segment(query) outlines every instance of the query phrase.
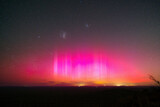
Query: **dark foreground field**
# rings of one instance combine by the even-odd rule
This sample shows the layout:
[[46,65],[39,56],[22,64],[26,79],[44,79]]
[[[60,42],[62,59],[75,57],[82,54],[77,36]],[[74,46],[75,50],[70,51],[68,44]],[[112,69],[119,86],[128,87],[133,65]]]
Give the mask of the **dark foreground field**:
[[0,87],[0,106],[3,107],[11,107],[15,106],[16,107],[71,107],[69,106],[78,107],[104,107],[102,106],[109,107],[115,107],[119,106],[126,107],[160,107],[160,89],[157,87]]

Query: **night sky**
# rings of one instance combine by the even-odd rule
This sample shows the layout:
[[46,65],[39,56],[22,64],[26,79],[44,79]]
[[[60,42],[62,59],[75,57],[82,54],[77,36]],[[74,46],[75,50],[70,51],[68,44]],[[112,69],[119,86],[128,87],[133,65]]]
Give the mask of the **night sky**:
[[[115,71],[110,70],[110,77],[106,76],[105,82],[101,80],[100,84],[104,84],[117,85],[117,84],[124,85],[128,84],[139,85],[153,84],[148,78],[148,74],[152,75],[160,81],[160,0],[0,0],[0,78],[0,85],[64,85],[87,84],[94,85],[98,83],[94,81],[94,77],[90,80],[82,78],[78,79],[77,78],[66,81],[67,79],[60,76],[56,76],[53,68],[54,64],[55,58],[61,57],[62,61],[65,55],[72,57],[72,63],[76,63],[78,54],[82,55],[80,62],[85,62],[87,60],[92,60],[95,58],[100,58],[101,53],[102,55],[110,59],[105,60],[104,63],[112,63],[114,67]],[[67,78],[75,76],[72,74],[68,74]],[[117,80],[120,75],[124,81]],[[122,66],[123,70],[119,72],[115,69],[120,69]],[[126,79],[127,75],[131,75],[127,78],[134,78],[129,80]],[[83,68],[87,71],[88,64]],[[110,81],[108,84],[108,78],[112,78]],[[84,70],[79,72],[83,74]],[[92,67],[94,63],[90,63]],[[113,77],[115,73],[117,77]],[[85,55],[91,56],[89,58]],[[123,65],[119,68],[118,68],[120,65]],[[84,73],[83,75],[88,75]]]

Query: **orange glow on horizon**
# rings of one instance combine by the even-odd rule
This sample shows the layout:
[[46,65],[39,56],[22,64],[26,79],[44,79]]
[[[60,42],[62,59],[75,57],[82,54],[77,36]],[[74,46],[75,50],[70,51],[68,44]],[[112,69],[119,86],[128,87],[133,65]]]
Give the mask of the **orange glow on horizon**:
[[143,77],[145,77],[143,73],[136,69],[136,67],[129,65],[127,62],[123,61],[118,60],[120,59],[116,59],[109,57],[107,57],[106,54],[102,53],[71,53],[63,54],[65,53],[61,54],[56,54],[54,58],[53,69],[53,75],[54,81],[61,82],[74,83],[78,86],[98,85],[103,86],[110,84],[117,86],[125,85],[128,86],[133,86],[135,82],[136,83],[149,81]]

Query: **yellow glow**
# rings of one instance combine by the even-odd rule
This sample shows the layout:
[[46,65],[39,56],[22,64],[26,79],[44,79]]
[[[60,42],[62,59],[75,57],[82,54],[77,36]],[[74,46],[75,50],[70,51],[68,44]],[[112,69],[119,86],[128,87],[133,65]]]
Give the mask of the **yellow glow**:
[[121,83],[118,83],[114,85],[118,86],[136,86],[133,84]]
[[79,87],[84,86],[85,86],[85,83],[79,83],[78,85]]
[[96,81],[93,83],[98,84],[100,85],[101,83],[101,85],[107,83],[103,81]]
[[117,86],[123,86],[124,84],[119,83],[117,84],[115,85]]

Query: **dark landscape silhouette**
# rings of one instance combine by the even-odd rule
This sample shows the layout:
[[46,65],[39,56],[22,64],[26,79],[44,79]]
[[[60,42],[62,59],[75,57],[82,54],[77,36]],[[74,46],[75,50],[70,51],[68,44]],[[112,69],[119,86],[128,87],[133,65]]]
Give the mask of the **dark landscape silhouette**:
[[127,87],[123,86],[117,87],[113,86],[99,87],[90,87],[84,86],[86,87],[1,87],[0,89],[0,93],[1,105],[4,105],[4,107],[14,106],[19,107],[72,107],[70,106],[77,107],[101,107],[105,106],[114,107],[120,106],[125,107],[159,107],[160,105],[159,98],[160,100],[160,89],[159,87],[149,86],[139,86]]

